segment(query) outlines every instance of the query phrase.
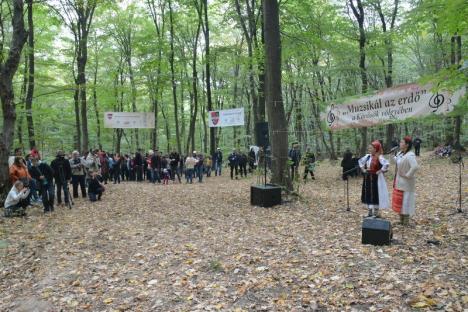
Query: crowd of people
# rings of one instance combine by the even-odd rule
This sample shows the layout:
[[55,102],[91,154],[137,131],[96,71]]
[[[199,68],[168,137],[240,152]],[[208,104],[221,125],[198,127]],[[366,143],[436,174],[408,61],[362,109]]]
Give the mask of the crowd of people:
[[[92,202],[100,200],[106,189],[106,183],[119,184],[123,181],[149,182],[166,185],[170,183],[182,183],[182,177],[190,184],[196,181],[202,183],[204,179],[213,176],[221,176],[223,169],[223,153],[219,147],[211,156],[195,152],[184,157],[176,151],[164,154],[157,150],[144,153],[140,150],[133,154],[106,153],[105,151],[95,150],[81,155],[77,150],[66,156],[63,151],[58,151],[54,160],[49,164],[41,159],[39,152],[34,148],[23,158],[21,149],[15,149],[15,155],[10,157],[10,179],[13,186],[5,202],[5,216],[24,215],[28,205],[43,205],[45,214],[54,211],[54,204],[61,205],[63,203],[71,209],[72,198],[78,198],[80,194]],[[363,175],[361,200],[369,210],[368,216],[380,217],[380,209],[385,209],[390,207],[384,174],[389,170],[389,162],[385,159],[381,141],[373,141],[369,146],[367,155],[360,158],[356,157],[347,149],[341,163],[344,180],[354,176]],[[402,223],[406,223],[414,211],[414,174],[418,167],[416,160],[422,140],[418,138],[414,140],[406,136],[399,144],[393,147],[391,151],[401,150],[394,155],[397,166],[392,197],[392,208],[402,216]],[[252,145],[247,153],[234,149],[227,157],[227,165],[230,170],[230,179],[243,178],[254,171],[262,160],[264,154],[261,148]],[[308,149],[303,158],[298,142],[291,145],[288,155],[291,176],[294,181],[299,179],[299,169],[302,164],[304,169],[302,179],[306,182],[309,175],[315,180],[314,172],[316,163],[315,154]],[[417,146],[417,155],[411,151],[412,146]],[[72,195],[69,191],[70,183],[72,187]]]
[[[94,150],[81,155],[77,150],[67,155],[61,150],[56,153],[56,157],[49,164],[43,160],[35,147],[24,157],[21,149],[17,148],[9,160],[9,167],[10,180],[13,186],[9,193],[5,202],[5,216],[25,215],[27,207],[31,205],[43,205],[45,214],[54,211],[54,204],[71,207],[73,199],[81,196],[93,202],[101,199],[108,183],[119,184],[123,181],[129,181],[157,183],[166,185],[170,183],[182,183],[182,179],[191,184],[194,180],[202,183],[204,179],[213,176],[221,176],[223,168],[223,153],[219,147],[212,155],[206,155],[193,151],[191,155],[183,156],[174,150],[170,153],[164,154],[157,150],[144,153],[140,150],[133,154],[108,153],[100,150]],[[258,147],[251,147],[247,154],[234,149],[228,156],[228,165],[230,169],[231,179],[245,177],[255,169],[258,163]],[[68,190],[71,184],[73,193]]]

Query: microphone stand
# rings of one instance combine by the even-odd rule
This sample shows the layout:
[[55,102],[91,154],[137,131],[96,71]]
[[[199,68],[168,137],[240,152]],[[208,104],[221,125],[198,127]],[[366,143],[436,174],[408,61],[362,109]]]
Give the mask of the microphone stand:
[[346,203],[347,201],[346,210],[344,211],[348,212],[352,212],[349,203],[349,176],[346,174],[352,173],[352,172],[357,170],[360,169],[359,167],[355,167],[355,168],[348,170],[342,173],[343,176],[346,175],[346,180],[345,178],[346,186]]
[[449,216],[461,213],[463,213],[462,206],[462,168],[464,168],[463,156],[462,158],[461,153],[460,151],[459,153],[458,161],[459,167],[459,179],[458,198],[458,202],[459,204],[457,209],[456,212],[450,214]]

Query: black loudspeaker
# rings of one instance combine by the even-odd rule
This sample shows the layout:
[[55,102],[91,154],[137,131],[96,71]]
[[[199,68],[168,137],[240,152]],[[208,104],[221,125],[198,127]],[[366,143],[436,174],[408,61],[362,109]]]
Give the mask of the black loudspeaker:
[[255,138],[258,146],[266,148],[266,147],[270,146],[269,139],[269,129],[268,122],[260,122],[255,124]]
[[362,225],[362,244],[383,245],[391,245],[391,240],[393,236],[391,223],[390,221],[378,218],[365,218]]
[[282,197],[281,196],[281,187],[271,184],[266,184],[264,185],[259,185],[251,186],[251,205],[263,207],[270,207],[281,204]]

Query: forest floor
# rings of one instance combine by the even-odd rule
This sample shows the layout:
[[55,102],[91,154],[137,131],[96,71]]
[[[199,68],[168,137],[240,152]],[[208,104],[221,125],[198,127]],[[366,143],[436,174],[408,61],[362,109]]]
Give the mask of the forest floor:
[[[465,214],[455,214],[458,188],[458,165],[451,164],[448,159],[434,159],[425,153],[419,160],[421,167],[417,180],[417,213],[410,226],[405,228],[395,225],[398,218],[392,211],[385,211],[383,215],[394,223],[394,243],[390,246],[361,245],[361,218],[367,213],[359,202],[361,179],[355,179],[350,182],[352,212],[345,212],[344,190],[338,163],[321,162],[317,167],[315,180],[299,186],[301,197],[297,200],[288,198],[283,205],[268,209],[249,206],[249,187],[256,181],[255,177],[231,181],[227,176],[206,178],[204,183],[159,185],[130,182],[108,186],[102,202],[92,203],[78,198],[72,210],[59,206],[53,215],[43,216],[39,207],[32,209],[26,218],[0,219],[0,311],[133,311],[327,311],[343,310],[366,311],[398,311],[425,310],[462,311],[468,309],[468,278],[467,261],[468,223]],[[387,181],[390,191],[392,174],[388,174]],[[441,241],[438,245],[427,243],[433,239]],[[465,181],[464,197],[468,192]]]

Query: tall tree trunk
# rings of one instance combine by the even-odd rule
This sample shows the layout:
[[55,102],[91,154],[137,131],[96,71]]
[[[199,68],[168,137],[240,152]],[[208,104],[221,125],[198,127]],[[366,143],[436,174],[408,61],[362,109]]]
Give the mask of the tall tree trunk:
[[75,83],[74,100],[75,121],[76,132],[76,136],[75,147],[76,151],[81,149],[81,130],[80,115],[79,94],[79,86],[77,82]]
[[287,165],[288,153],[288,130],[282,98],[281,73],[281,44],[279,20],[279,9],[277,0],[269,0],[264,2],[263,13],[264,11],[266,74],[266,106],[270,128],[272,159],[272,183],[276,183],[283,186],[288,190],[292,190],[292,185]]
[[0,146],[0,201],[3,201],[9,191],[10,185],[9,176],[8,157],[13,144],[16,115],[16,111],[14,99],[13,79],[19,64],[23,47],[27,39],[27,33],[24,26],[23,13],[23,0],[13,0],[13,11],[11,15],[12,29],[12,36],[8,53],[8,57],[0,59],[0,100],[2,105],[3,121],[3,127],[1,135]]
[[[212,105],[211,82],[211,74],[210,65],[211,61],[210,54],[210,32],[208,16],[208,0],[203,0],[204,16],[204,32],[205,42],[206,74],[206,87],[207,107],[207,111],[212,111],[213,109]],[[215,151],[215,128],[210,126],[210,155],[213,155]]]
[[34,91],[35,67],[34,44],[33,4],[33,0],[27,0],[28,14],[28,66],[29,70],[28,85],[26,96],[26,101],[25,105],[26,111],[26,115],[28,134],[30,150],[31,148],[36,147],[34,126],[32,110],[32,103]]
[[[357,0],[357,9],[354,4],[354,0],[349,0],[350,5],[358,23],[359,27],[359,53],[360,55],[359,64],[361,79],[361,91],[363,94],[368,92],[368,86],[367,71],[365,65],[366,54],[365,50],[366,40],[366,36],[364,26],[364,11],[363,6],[361,0]],[[360,152],[362,156],[366,153],[368,140],[367,135],[368,135],[368,131],[367,127],[365,127],[360,129],[361,135],[361,147]]]
[[[264,123],[265,119],[265,81],[266,77],[265,72],[265,61],[263,57],[259,57],[258,62],[258,77],[259,81],[258,90],[258,105],[259,121]],[[265,43],[264,28],[264,19],[263,6],[264,0],[261,0],[260,14],[261,30],[261,47],[263,47]],[[258,45],[257,40],[253,40],[256,44],[256,48],[258,49]]]
[[191,116],[189,127],[189,134],[187,140],[187,144],[186,153],[188,154],[190,151],[190,144],[191,146],[192,152],[195,148],[195,129],[196,121],[198,110],[198,83],[197,60],[197,54],[198,42],[200,33],[201,25],[201,18],[199,18],[197,29],[192,48],[192,90],[191,95],[192,93],[193,110]]
[[[131,91],[132,111],[134,112],[138,111],[136,105],[137,91],[134,76],[133,70],[132,59],[132,55],[130,54],[131,55],[127,55],[127,62],[129,73],[129,78],[131,86]],[[134,129],[134,134],[136,142],[136,145],[137,149],[140,149],[140,144],[139,133],[138,129]],[[131,49],[131,45],[129,48]]]
[[17,134],[18,138],[19,146],[23,146],[23,124],[25,109],[25,100],[28,81],[28,56],[26,52],[25,55],[24,62],[23,77],[23,81],[21,89],[20,98],[20,103],[19,107],[20,113],[19,119],[17,123]]
[[177,95],[177,88],[175,79],[174,58],[174,26],[173,17],[172,0],[169,0],[169,4],[170,26],[170,60],[169,58],[170,64],[171,74],[172,90],[174,109],[175,126],[176,134],[177,150],[179,154],[182,152],[181,146],[181,142],[179,126],[178,110]]
[[77,60],[78,74],[77,78],[78,78],[79,91],[80,101],[81,117],[82,139],[82,143],[81,150],[85,151],[89,149],[89,134],[88,130],[87,109],[87,102],[86,79],[86,74],[87,52],[87,34],[84,39],[82,37],[80,44],[81,55],[79,55]]
[[98,107],[97,102],[97,79],[98,63],[98,59],[97,54],[96,52],[95,59],[96,57],[95,62],[93,85],[93,104],[95,112],[97,129],[97,141],[100,150],[102,150],[101,135],[100,119]]
[[[373,3],[374,6],[379,15],[381,21],[383,34],[384,34],[384,41],[386,49],[387,57],[387,63],[386,70],[384,70],[386,87],[390,89],[393,85],[393,43],[392,36],[398,10],[399,0],[394,0],[394,6],[391,17],[390,24],[390,33],[388,33],[387,28],[387,22],[383,13],[380,1]],[[395,128],[394,124],[388,124],[386,131],[386,136],[385,149],[390,151],[395,132]]]
[[[458,63],[462,61],[461,55],[462,56],[461,40],[461,36],[460,36],[456,34],[452,38],[453,42],[452,49],[452,53],[454,56],[452,59],[452,65],[456,66],[454,65],[460,64]],[[463,120],[461,115],[460,114],[454,117],[454,132],[452,145],[457,145],[456,148],[458,148],[461,146],[460,135],[461,137],[462,126]]]

